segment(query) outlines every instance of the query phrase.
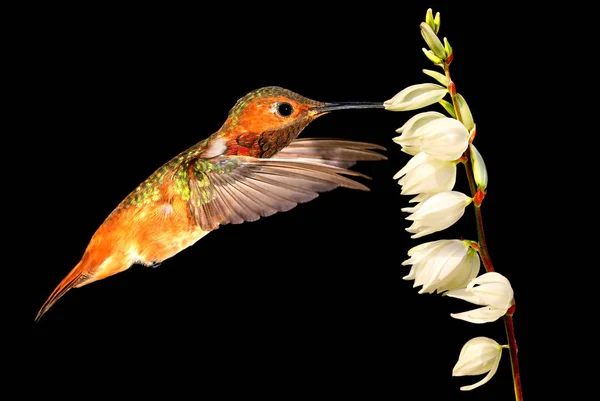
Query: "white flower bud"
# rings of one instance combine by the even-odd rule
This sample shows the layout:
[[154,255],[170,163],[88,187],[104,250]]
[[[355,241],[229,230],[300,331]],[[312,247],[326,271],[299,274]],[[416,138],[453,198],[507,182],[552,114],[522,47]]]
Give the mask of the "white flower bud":
[[453,53],[452,47],[451,47],[447,38],[445,37],[443,38],[445,51],[448,56],[452,55]]
[[433,195],[419,204],[418,209],[405,219],[413,221],[413,224],[405,230],[414,234],[410,238],[417,238],[439,231],[446,229],[458,221],[464,213],[464,208],[474,200],[461,192],[453,191],[447,191]]
[[475,126],[474,120],[469,107],[466,101],[460,93],[456,93],[456,98],[461,116],[462,121],[464,125],[470,132]]
[[456,298],[462,299],[468,302],[478,305],[485,305],[484,307],[461,313],[451,314],[453,318],[459,319],[474,323],[481,323],[492,322],[505,315],[508,309],[512,306],[514,293],[509,281],[503,276],[496,272],[488,272],[474,279],[463,289],[458,289],[447,292],[445,295]]
[[442,60],[433,53],[434,52],[430,50],[425,48],[422,48],[422,50],[426,57],[432,62],[436,65],[438,65],[442,63]]
[[444,46],[434,31],[431,26],[424,22],[420,24],[421,33],[423,38],[431,50],[436,56],[442,60],[446,59],[447,56],[446,51]]
[[392,98],[384,102],[385,109],[392,111],[407,111],[422,108],[430,105],[436,103],[446,95],[447,89],[439,85],[431,83],[424,83],[422,84],[412,85],[402,90]]
[[439,160],[423,152],[412,157],[403,168],[394,175],[393,179],[400,179],[398,183],[402,186],[401,195],[416,195],[420,193],[430,193],[432,194],[452,190],[455,184],[456,178],[456,162]]
[[419,293],[431,293],[435,291],[439,293],[451,289],[463,288],[478,274],[480,267],[480,262],[478,254],[470,245],[470,241],[452,240],[438,240],[413,247],[408,252],[410,258],[403,262],[402,265],[412,265],[410,273],[402,279],[409,280],[415,280],[413,287],[423,285]]
[[474,178],[478,188],[485,192],[487,187],[488,181],[488,176],[486,166],[484,160],[479,152],[471,142],[470,147],[470,153],[473,170]]
[[438,32],[441,24],[440,19],[440,14],[441,13],[437,12],[434,18],[434,23],[435,27],[434,30],[437,35]]
[[452,118],[456,118],[456,113],[453,104],[443,99],[439,101],[439,103],[448,113]]
[[482,375],[480,374],[489,373],[480,381],[472,385],[460,387],[460,390],[467,391],[474,389],[488,382],[497,371],[502,354],[502,346],[492,339],[485,337],[476,337],[465,343],[461,350],[458,360],[453,369],[452,376]]
[[426,16],[425,21],[431,28],[435,30],[435,24],[434,19],[433,12],[431,8],[429,8],[426,12]]
[[[432,115],[420,118],[411,130],[405,129],[399,137],[394,138],[395,142],[400,144],[404,152],[414,155],[420,152],[424,152],[438,159],[448,161],[454,161],[460,158],[469,145],[469,133],[463,124],[459,121],[452,118],[445,117],[439,113],[443,118]],[[426,117],[432,120],[424,124]]]
[[450,84],[451,80],[447,76],[436,71],[425,69],[423,69],[423,73],[435,79],[441,84],[447,87]]

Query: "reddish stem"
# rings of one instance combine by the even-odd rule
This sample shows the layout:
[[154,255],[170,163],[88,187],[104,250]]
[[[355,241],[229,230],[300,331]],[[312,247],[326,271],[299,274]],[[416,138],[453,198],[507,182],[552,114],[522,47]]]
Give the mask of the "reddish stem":
[[[478,241],[480,248],[479,253],[483,264],[487,272],[494,272],[495,270],[492,263],[491,258],[490,258],[486,241],[482,219],[481,206],[474,206],[475,212],[477,228],[478,236]],[[469,181],[472,179],[470,177]]]
[[505,327],[509,344],[510,357],[512,370],[514,389],[515,393],[515,397],[517,401],[521,401],[523,400],[518,359],[518,347],[516,342],[516,338],[514,330],[513,318],[513,314],[515,306],[514,304],[504,316]]
[[[515,394],[516,401],[523,401],[518,358],[518,351],[514,329],[513,316],[516,305],[513,298],[513,304],[504,317],[505,326],[509,345],[510,356]],[[474,205],[476,223],[478,236],[479,252],[482,262],[487,272],[494,272],[495,270],[490,257],[484,232],[481,208],[481,202]],[[471,196],[475,197],[477,193],[477,186],[475,182],[470,155],[470,150],[468,146],[463,156],[467,159],[464,163],[468,180]],[[460,112],[456,98],[456,87],[450,76],[449,63],[443,64],[445,75],[450,79],[451,85],[450,92],[457,120],[462,121]]]

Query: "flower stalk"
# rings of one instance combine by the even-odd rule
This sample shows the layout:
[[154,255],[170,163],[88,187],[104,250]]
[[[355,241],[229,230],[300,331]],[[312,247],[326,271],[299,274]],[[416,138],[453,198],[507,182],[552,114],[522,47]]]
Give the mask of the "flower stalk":
[[[487,272],[494,272],[495,270],[488,252],[488,248],[484,232],[483,221],[481,210],[481,204],[474,203],[474,207],[477,230],[479,246],[479,251],[482,262]],[[476,197],[477,191],[469,147],[465,152],[463,161],[464,163],[470,191],[472,197]],[[450,80],[453,90],[449,90],[454,108],[457,121],[463,122],[460,112],[460,108],[456,96],[456,87],[451,77],[449,64],[445,63],[444,62],[443,67],[446,77]]]
[[506,332],[509,343],[509,348],[511,365],[515,395],[516,401],[522,401],[523,399],[521,386],[520,373],[518,361],[518,349],[514,330],[513,317],[514,307],[515,309],[514,299],[513,301],[513,305],[504,317],[504,320]]
[[[513,299],[513,304],[504,317],[504,321],[508,342],[515,395],[516,401],[523,401],[519,366],[518,359],[518,350],[514,327],[513,316],[516,304]],[[481,204],[474,203],[475,218],[477,230],[480,259],[487,272],[495,272],[495,270],[489,252],[484,230],[483,219],[481,209]],[[450,80],[449,91],[457,120],[463,122],[458,102],[456,96],[456,87],[451,77],[449,63],[446,62],[442,64],[446,77]],[[470,191],[472,197],[475,197],[477,190],[470,153],[470,147],[465,150],[465,158],[464,163]]]

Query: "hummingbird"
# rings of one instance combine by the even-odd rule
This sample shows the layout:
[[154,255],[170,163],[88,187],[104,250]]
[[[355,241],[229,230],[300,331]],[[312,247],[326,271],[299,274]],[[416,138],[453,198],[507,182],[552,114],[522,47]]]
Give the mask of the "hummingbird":
[[370,178],[365,175],[348,169],[358,161],[387,159],[378,151],[385,151],[384,147],[371,143],[329,138],[297,139],[304,128],[318,117],[337,110],[383,108],[383,103],[361,102],[325,103],[309,99],[289,90],[274,85],[251,91],[236,102],[220,129],[176,156],[153,173],[118,204],[94,233],[81,259],[59,284],[41,307],[35,319],[37,321],[67,292],[126,270],[135,265],[155,266],[184,250],[221,225],[256,221],[261,218],[292,209],[300,203],[311,201],[321,193],[340,187],[369,191],[368,187],[350,177]]

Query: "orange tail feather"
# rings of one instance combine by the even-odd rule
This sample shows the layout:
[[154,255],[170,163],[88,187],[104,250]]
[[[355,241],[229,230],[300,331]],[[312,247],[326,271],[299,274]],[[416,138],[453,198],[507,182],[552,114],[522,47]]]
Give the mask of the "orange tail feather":
[[80,283],[84,280],[86,276],[84,275],[83,268],[81,260],[73,269],[60,283],[54,290],[49,297],[42,306],[39,311],[35,319],[36,322],[46,313],[48,309],[56,303],[66,292]]

